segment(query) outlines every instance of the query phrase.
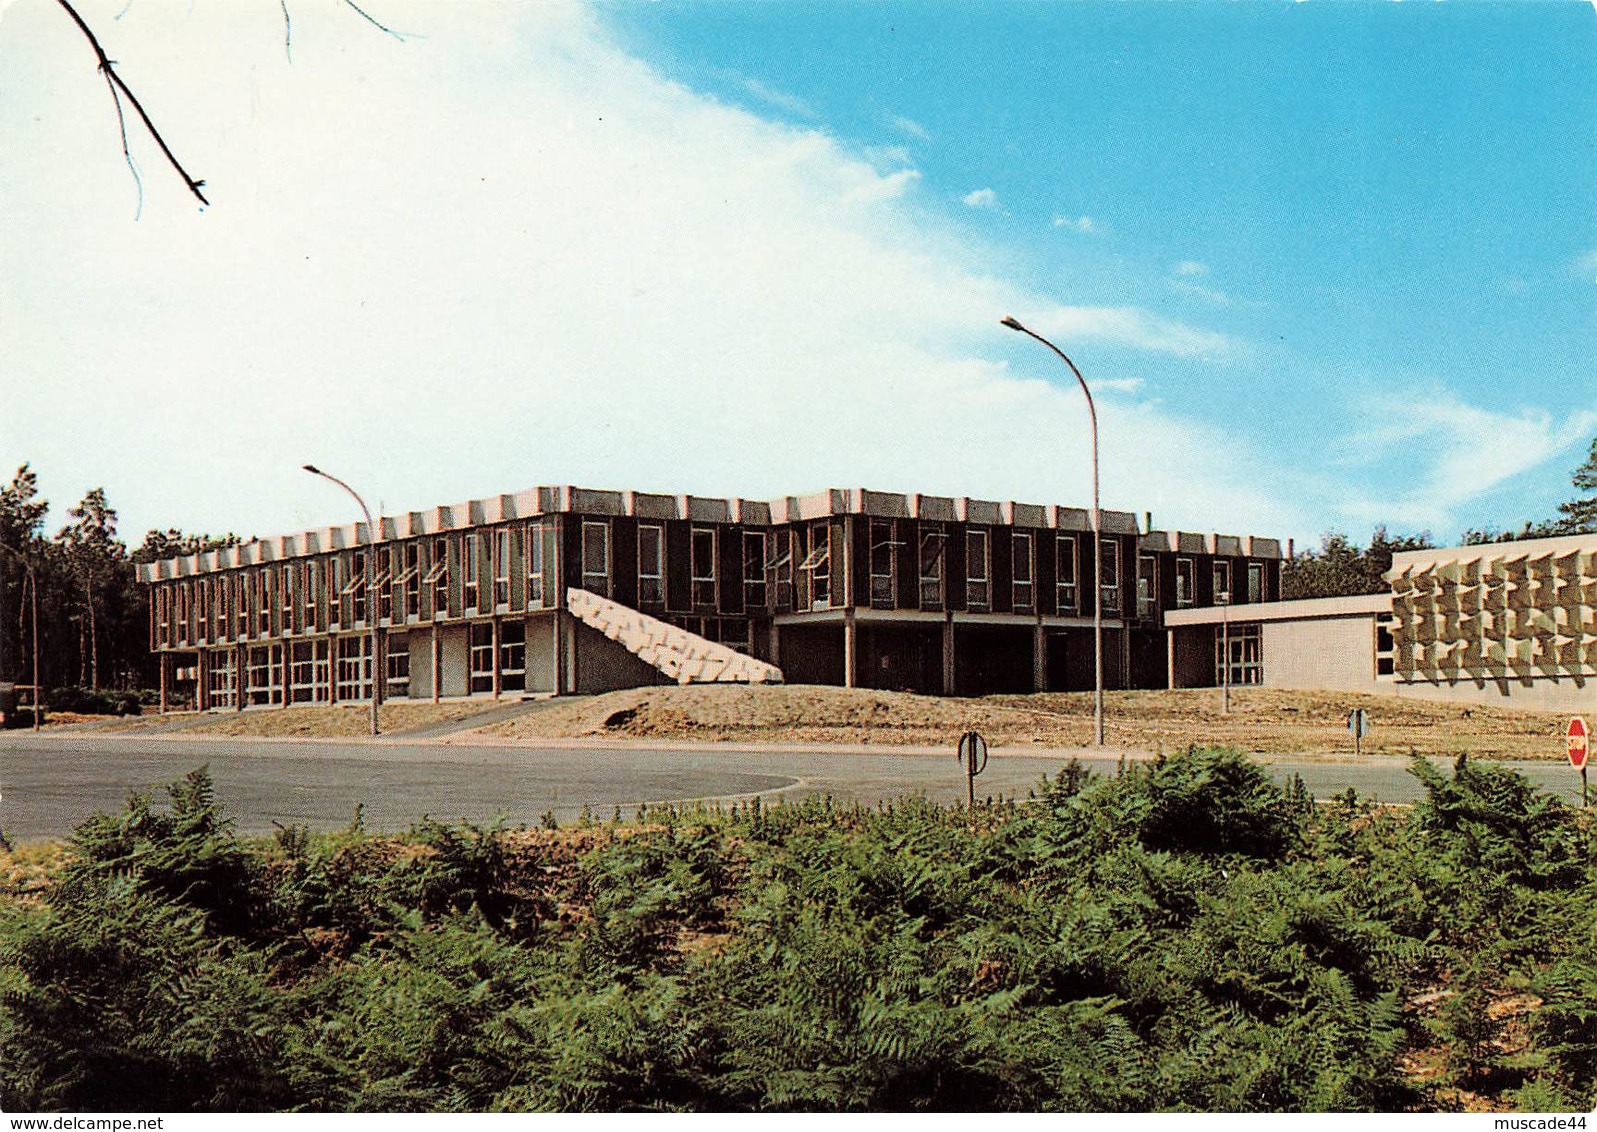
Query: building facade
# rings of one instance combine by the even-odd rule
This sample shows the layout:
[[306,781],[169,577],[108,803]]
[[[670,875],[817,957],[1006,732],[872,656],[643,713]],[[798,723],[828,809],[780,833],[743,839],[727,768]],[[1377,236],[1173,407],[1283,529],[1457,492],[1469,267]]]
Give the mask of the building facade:
[[1212,606],[1219,592],[1240,606],[1271,601],[1279,592],[1280,547],[1276,540],[1141,530],[1129,512],[1104,512],[1096,546],[1087,509],[848,489],[763,501],[549,487],[380,519],[375,533],[358,524],[279,537],[140,567],[140,580],[151,586],[151,644],[161,658],[163,701],[226,708],[366,700],[377,676],[385,698],[413,700],[596,692],[673,680],[780,680],[960,695],[1092,687],[1092,577],[1101,577],[1107,687],[1165,687],[1176,656],[1162,621],[1166,611]]
[[1171,687],[1197,687],[1222,683],[1367,692],[1467,703],[1499,704],[1532,709],[1582,711],[1597,707],[1597,534],[1396,553],[1386,592],[1360,596],[1270,603],[1251,609],[1194,609],[1170,612],[1166,618],[1172,641]]

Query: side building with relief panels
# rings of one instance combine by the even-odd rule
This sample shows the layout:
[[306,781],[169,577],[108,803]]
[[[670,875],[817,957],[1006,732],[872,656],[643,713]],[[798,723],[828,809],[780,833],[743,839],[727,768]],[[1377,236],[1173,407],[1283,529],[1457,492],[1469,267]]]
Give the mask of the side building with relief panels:
[[[1142,530],[1131,513],[1105,511],[1096,548],[1088,509],[849,489],[762,501],[596,490],[561,485],[382,518],[375,533],[360,524],[303,532],[140,567],[140,580],[151,586],[151,644],[159,655],[163,704],[213,709],[366,701],[380,673],[383,698],[413,700],[598,692],[664,682],[765,682],[814,683],[964,695],[1093,687],[1092,578],[1101,563],[1106,687],[1167,687],[1176,653],[1162,621],[1166,610],[1207,607],[1227,591],[1237,606],[1270,601],[1279,594],[1280,548],[1277,540]],[[379,656],[372,656],[371,618],[377,619]]]
[[1597,533],[1412,551],[1395,554],[1385,591],[1367,595],[1274,602],[1250,608],[1198,608],[1171,611],[1166,618],[1172,641],[1171,686],[1258,685],[1266,687],[1353,691],[1550,711],[1591,711],[1597,704]]

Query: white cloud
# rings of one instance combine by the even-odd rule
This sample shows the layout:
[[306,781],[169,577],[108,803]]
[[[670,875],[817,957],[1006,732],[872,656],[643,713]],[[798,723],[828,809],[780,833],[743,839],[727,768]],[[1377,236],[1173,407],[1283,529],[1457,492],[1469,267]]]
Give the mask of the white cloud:
[[1187,358],[1223,359],[1238,352],[1241,345],[1223,334],[1189,326],[1160,316],[1138,307],[1059,306],[1024,321],[1046,337],[1056,336],[1097,340]]
[[1084,215],[1074,218],[1058,215],[1054,215],[1052,222],[1053,228],[1062,228],[1082,234],[1091,234],[1097,231],[1097,226],[1092,218]]
[[870,179],[865,179],[856,187],[848,192],[846,199],[852,203],[870,203],[887,200],[901,196],[920,180],[921,174],[917,169],[902,169]]
[[756,79],[744,76],[741,80],[742,87],[760,101],[794,116],[813,119],[817,116],[814,109],[805,101],[795,96],[771,87]]
[[962,198],[963,203],[971,208],[986,209],[997,209],[997,194],[992,188],[982,188],[969,193]]
[[1232,299],[1227,293],[1218,289],[1193,283],[1185,279],[1177,278],[1172,284],[1174,288],[1182,293],[1196,297],[1215,306],[1224,307],[1232,305]]
[[1145,383],[1142,377],[1127,377],[1125,378],[1095,378],[1091,384],[1093,389],[1097,390],[1127,393],[1135,393],[1140,391]]
[[[1592,281],[1597,283],[1597,247],[1579,256],[1575,262],[1574,269],[1576,273]],[[1592,1],[1597,5],[1597,0]]]
[[[1079,503],[1089,488],[1080,394],[1045,356],[1012,370],[999,315],[1039,310],[1038,331],[1186,358],[1224,358],[1237,343],[1136,306],[1068,306],[990,273],[993,259],[951,222],[929,221],[914,168],[881,171],[866,154],[819,130],[779,124],[697,94],[623,53],[583,9],[563,5],[447,7],[390,0],[386,21],[426,36],[399,44],[336,12],[297,17],[293,65],[283,60],[280,16],[258,6],[134,7],[119,24],[102,15],[110,53],[138,64],[139,92],[216,203],[200,214],[143,147],[146,202],[138,223],[110,112],[76,32],[50,7],[10,8],[0,31],[0,135],[9,138],[0,199],[30,223],[0,226],[0,349],[8,373],[0,450],[33,461],[58,509],[103,483],[132,537],[153,526],[263,534],[342,520],[347,504],[298,470],[306,460],[327,466],[391,512],[552,482],[760,497],[840,484]],[[1267,534],[1292,521],[1239,441],[1222,461],[1204,461],[1214,437],[1128,395],[1104,422],[1105,504]]]
[[886,167],[898,168],[913,165],[914,159],[909,149],[904,146],[869,146],[862,150],[863,155],[874,165],[879,168]]
[[921,140],[927,140],[931,137],[929,131],[919,122],[904,116],[892,115],[888,120],[891,125],[902,133]]
[[1393,488],[1379,497],[1359,496],[1346,501],[1341,510],[1363,523],[1391,522],[1436,530],[1445,540],[1457,529],[1479,520],[1467,514],[1469,505],[1516,477],[1552,463],[1588,441],[1597,429],[1597,410],[1578,410],[1561,420],[1542,410],[1499,411],[1466,404],[1446,394],[1425,391],[1402,398],[1380,397],[1362,408],[1365,425],[1346,434],[1364,460],[1382,465]]
[[1188,278],[1202,276],[1208,274],[1208,269],[1206,265],[1198,261],[1190,260],[1183,260],[1175,265],[1174,271],[1176,275]]

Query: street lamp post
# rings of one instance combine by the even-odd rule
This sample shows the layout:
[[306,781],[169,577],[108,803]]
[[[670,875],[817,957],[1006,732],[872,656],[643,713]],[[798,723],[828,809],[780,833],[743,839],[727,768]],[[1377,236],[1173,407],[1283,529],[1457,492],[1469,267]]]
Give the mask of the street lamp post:
[[0,549],[4,549],[16,557],[25,570],[30,599],[32,690],[33,729],[37,731],[41,726],[41,694],[39,660],[38,616],[37,605],[37,576],[33,564],[17,549],[0,543]]
[[1089,388],[1078,368],[1061,350],[1050,341],[1026,327],[1013,317],[1004,317],[1000,324],[1035,339],[1047,347],[1063,360],[1078,382],[1086,398],[1091,423],[1093,494],[1091,526],[1094,540],[1093,552],[1094,574],[1093,582],[1095,666],[1094,711],[1095,745],[1102,747],[1105,743],[1103,695],[1102,556],[1098,426],[1094,402]]
[[[373,737],[380,735],[379,716],[383,674],[380,669],[380,638],[378,597],[374,591],[375,561],[380,534],[374,523],[369,509],[360,495],[344,481],[307,463],[303,470],[331,481],[341,487],[357,502],[365,518],[370,549],[367,555],[365,582],[368,622],[370,630],[371,684],[370,733]],[[337,664],[335,656],[331,662]]]

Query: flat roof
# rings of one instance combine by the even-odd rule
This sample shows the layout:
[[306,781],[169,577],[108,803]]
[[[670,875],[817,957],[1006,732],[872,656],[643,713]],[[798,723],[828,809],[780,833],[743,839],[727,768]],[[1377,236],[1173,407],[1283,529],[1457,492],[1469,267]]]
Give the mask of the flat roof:
[[1164,614],[1165,626],[1170,627],[1244,622],[1304,620],[1359,616],[1376,616],[1392,612],[1392,597],[1390,591],[1373,594],[1254,603],[1170,610]]
[[1430,567],[1481,560],[1562,557],[1573,553],[1597,555],[1597,532],[1547,538],[1507,541],[1399,552],[1394,554],[1392,568],[1385,576],[1389,581],[1406,573],[1410,574]]
[[[545,485],[522,491],[376,518],[378,541],[397,541],[552,514],[567,513],[766,526],[806,521],[843,514],[1079,531],[1091,531],[1090,509],[1085,508],[850,488],[757,500]],[[373,543],[365,523],[359,522],[257,539],[235,546],[138,566],[138,581],[150,582],[324,554]],[[1237,536],[1156,531],[1143,534],[1133,513],[1106,509],[1101,512],[1103,533],[1138,535],[1145,550],[1157,544],[1172,550],[1280,558],[1279,540]]]

